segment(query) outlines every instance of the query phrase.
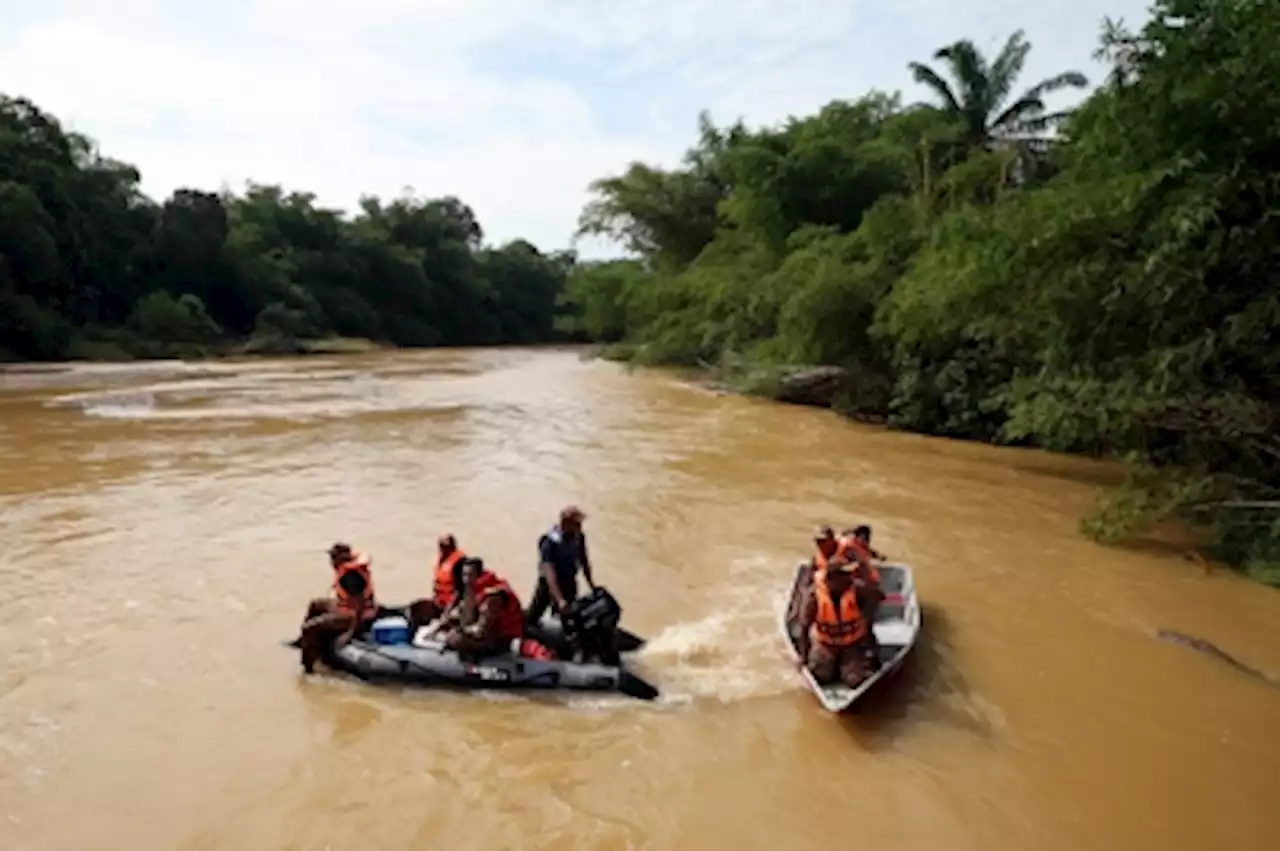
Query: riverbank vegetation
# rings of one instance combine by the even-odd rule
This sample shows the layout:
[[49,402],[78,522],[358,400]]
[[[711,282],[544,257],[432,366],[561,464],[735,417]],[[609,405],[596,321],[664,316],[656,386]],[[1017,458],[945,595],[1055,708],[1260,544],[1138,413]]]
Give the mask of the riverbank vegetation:
[[161,204],[141,194],[137,169],[103,155],[88,138],[65,130],[56,119],[24,99],[0,97],[0,361],[209,355],[217,353],[285,353],[361,351],[380,345],[419,346],[546,342],[555,338],[556,301],[574,259],[568,253],[545,255],[525,241],[487,248],[474,213],[457,198],[364,198],[355,217],[318,205],[312,195],[253,184],[241,195],[180,188]]
[[581,265],[566,285],[577,330],[642,363],[706,365],[770,393],[787,387],[790,367],[839,366],[840,381],[820,369],[827,402],[849,413],[926,433],[1124,458],[1130,475],[1084,522],[1085,531],[1104,541],[1132,536],[1170,518],[1184,518],[1207,531],[1211,554],[1274,584],[1280,584],[1280,118],[1280,9],[1274,0],[1159,0],[1140,32],[1106,23],[1099,53],[1109,67],[1107,78],[1072,111],[1054,112],[1044,98],[1086,83],[1071,69],[1021,90],[1016,84],[1030,47],[1018,33],[992,58],[962,40],[909,69],[933,94],[932,104],[906,105],[897,96],[874,92],[772,128],[718,127],[704,116],[697,141],[679,168],[664,170],[641,164],[597,182],[581,231],[614,235],[630,247],[634,259]]

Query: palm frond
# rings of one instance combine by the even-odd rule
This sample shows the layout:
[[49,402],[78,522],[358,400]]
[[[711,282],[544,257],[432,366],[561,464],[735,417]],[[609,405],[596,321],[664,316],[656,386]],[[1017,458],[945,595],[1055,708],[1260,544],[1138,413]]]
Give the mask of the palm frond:
[[957,113],[962,112],[960,104],[948,83],[943,79],[930,67],[921,63],[911,62],[907,67],[912,71],[915,81],[932,89],[942,102],[942,106],[945,110]]
[[999,131],[1010,130],[1018,126],[1020,122],[1034,117],[1044,112],[1045,106],[1042,100],[1024,95],[999,114],[989,125],[993,131]]
[[1016,80],[1021,73],[1032,45],[1025,40],[1024,30],[1019,29],[1011,35],[991,66],[989,77],[989,101],[987,105],[988,113],[994,113],[1008,97]]
[[983,145],[988,135],[988,128],[990,93],[989,68],[985,59],[970,40],[962,40],[942,50],[952,73],[958,84],[963,117],[965,122],[970,143],[976,145]]
[[951,75],[958,85],[960,98],[966,108],[971,108],[984,102],[988,86],[988,69],[986,61],[971,41],[961,40],[938,51],[936,57],[945,61],[948,65]]
[[1022,96],[1039,99],[1043,96],[1068,87],[1077,88],[1084,88],[1088,86],[1088,78],[1079,71],[1068,71],[1043,80],[1030,89]]

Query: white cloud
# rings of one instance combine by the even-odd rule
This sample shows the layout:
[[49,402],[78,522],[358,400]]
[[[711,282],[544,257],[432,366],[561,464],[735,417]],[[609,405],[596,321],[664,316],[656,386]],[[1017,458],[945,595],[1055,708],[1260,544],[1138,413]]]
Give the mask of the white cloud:
[[811,110],[834,97],[854,97],[869,88],[908,88],[906,61],[927,58],[937,46],[966,35],[992,50],[1016,27],[1025,27],[1035,46],[1026,74],[1029,80],[1069,67],[1087,67],[1102,13],[1124,13],[1138,23],[1146,0],[1078,0],[1068,8],[1036,10],[1011,0],[975,0],[959,7],[943,0],[496,0],[245,0],[219,5],[157,0],[67,0],[47,6],[0,0],[8,36],[0,36],[0,90],[26,97],[98,140],[106,153],[140,166],[146,191],[161,197],[179,185],[241,187],[247,178],[315,192],[323,202],[350,208],[361,193],[396,194],[406,185],[429,195],[456,194],[474,207],[491,240],[526,236],[547,250],[567,244],[591,179],[623,169],[634,158],[673,164],[692,139],[698,109],[708,106],[722,123],[741,115],[756,124]]

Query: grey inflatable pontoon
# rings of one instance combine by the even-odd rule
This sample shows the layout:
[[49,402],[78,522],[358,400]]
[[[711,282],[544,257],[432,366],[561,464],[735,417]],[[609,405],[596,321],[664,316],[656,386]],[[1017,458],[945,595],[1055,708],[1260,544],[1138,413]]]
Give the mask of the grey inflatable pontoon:
[[[571,617],[579,647],[591,647],[596,662],[571,662],[572,652],[564,627],[548,618],[528,631],[528,637],[538,640],[558,657],[554,660],[541,660],[520,655],[518,645],[509,651],[476,659],[465,658],[434,638],[429,627],[420,627],[409,643],[387,644],[375,642],[367,633],[328,650],[320,660],[328,666],[372,682],[390,682],[429,686],[449,686],[467,688],[615,692],[646,701],[658,698],[658,689],[624,668],[621,655],[642,648],[645,640],[616,626],[622,610],[607,591],[600,589],[576,603]],[[613,641],[599,642],[598,636],[612,633]],[[287,646],[298,647],[296,639]]]
[[[412,644],[380,645],[364,639],[355,639],[333,650],[324,660],[333,667],[369,681],[390,681],[430,686],[443,685],[475,688],[550,689],[620,693],[650,701],[659,695],[656,688],[619,666],[533,659],[511,652],[493,655],[473,660],[464,659],[438,641],[416,637]],[[424,628],[418,632],[421,637],[426,632]]]

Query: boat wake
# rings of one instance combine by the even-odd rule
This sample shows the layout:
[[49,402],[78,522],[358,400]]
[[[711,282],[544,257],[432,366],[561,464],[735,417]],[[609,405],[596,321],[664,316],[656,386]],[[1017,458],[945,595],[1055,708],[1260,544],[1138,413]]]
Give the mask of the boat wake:
[[697,619],[674,624],[652,638],[638,656],[672,700],[713,700],[728,704],[793,692],[799,685],[777,635],[776,622],[780,615],[776,597],[758,588],[746,587],[715,593],[724,606],[718,611]]

